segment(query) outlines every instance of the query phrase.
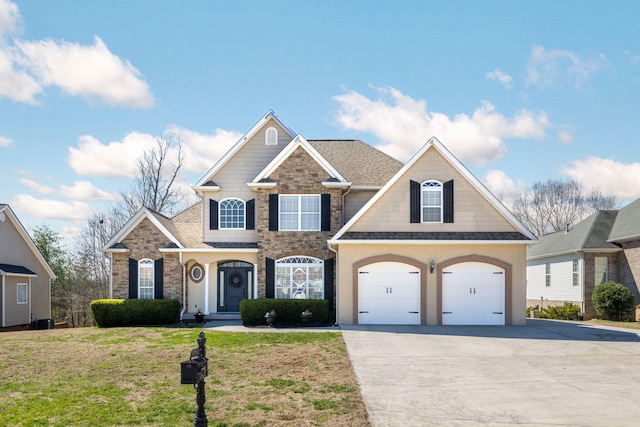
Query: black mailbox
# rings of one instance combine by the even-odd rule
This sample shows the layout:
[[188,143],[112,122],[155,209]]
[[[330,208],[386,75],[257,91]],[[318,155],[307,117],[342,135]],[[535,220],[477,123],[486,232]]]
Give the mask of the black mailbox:
[[181,362],[181,384],[196,384],[204,380],[205,377],[208,376],[208,360],[203,357],[192,357],[192,359]]

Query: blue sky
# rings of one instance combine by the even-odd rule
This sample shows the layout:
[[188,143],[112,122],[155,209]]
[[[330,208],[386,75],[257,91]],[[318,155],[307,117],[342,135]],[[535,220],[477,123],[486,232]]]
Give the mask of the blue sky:
[[361,139],[404,161],[432,136],[438,137],[469,169],[508,205],[521,190],[537,181],[574,178],[626,202],[640,197],[640,2],[562,1],[320,1],[74,1],[0,1],[0,203],[9,203],[28,229],[46,222],[67,239],[78,233],[88,217],[118,200],[119,192],[128,188],[136,157],[160,135],[182,139],[187,156],[181,186],[186,192],[243,133],[272,108],[296,131],[308,139]]

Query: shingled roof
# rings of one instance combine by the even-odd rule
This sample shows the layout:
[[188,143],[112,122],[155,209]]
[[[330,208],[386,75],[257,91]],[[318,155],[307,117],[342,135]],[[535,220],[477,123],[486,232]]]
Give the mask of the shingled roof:
[[381,187],[402,168],[403,163],[367,144],[359,140],[308,140],[309,144],[321,154],[341,175],[355,186],[366,186]]

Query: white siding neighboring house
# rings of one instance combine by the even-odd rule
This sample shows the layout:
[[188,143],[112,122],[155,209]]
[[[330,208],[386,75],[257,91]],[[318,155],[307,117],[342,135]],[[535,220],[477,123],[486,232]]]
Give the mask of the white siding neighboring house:
[[615,281],[628,287],[636,298],[636,304],[640,299],[640,293],[638,287],[640,283],[640,199],[619,210],[599,211],[574,226],[562,231],[542,236],[537,244],[530,247],[527,252],[527,306],[544,305],[560,305],[566,302],[571,302],[580,306],[585,319],[597,317],[591,301],[591,296],[595,286],[608,281]]
[[9,205],[0,203],[0,328],[24,325],[43,319],[48,319],[51,315],[51,280],[55,278],[55,274],[37,248]]

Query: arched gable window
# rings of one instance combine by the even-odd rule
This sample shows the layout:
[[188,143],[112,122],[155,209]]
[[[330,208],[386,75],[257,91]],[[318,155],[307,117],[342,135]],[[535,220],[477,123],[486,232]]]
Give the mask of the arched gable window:
[[299,256],[292,256],[277,260],[275,264],[276,268],[275,298],[314,299],[324,299],[324,286],[323,282],[324,274],[324,261],[313,257]]
[[236,198],[231,198],[220,201],[219,205],[219,229],[245,229],[245,202]]
[[421,193],[422,201],[421,205],[422,207],[422,222],[443,222],[443,217],[442,200],[443,202],[442,191],[443,187],[441,182],[434,180],[429,180],[422,183],[422,189]]
[[277,145],[278,141],[278,132],[276,128],[274,127],[270,127],[266,130],[265,139],[265,144],[268,145]]
[[150,259],[142,259],[138,261],[138,299],[154,299],[154,261]]

